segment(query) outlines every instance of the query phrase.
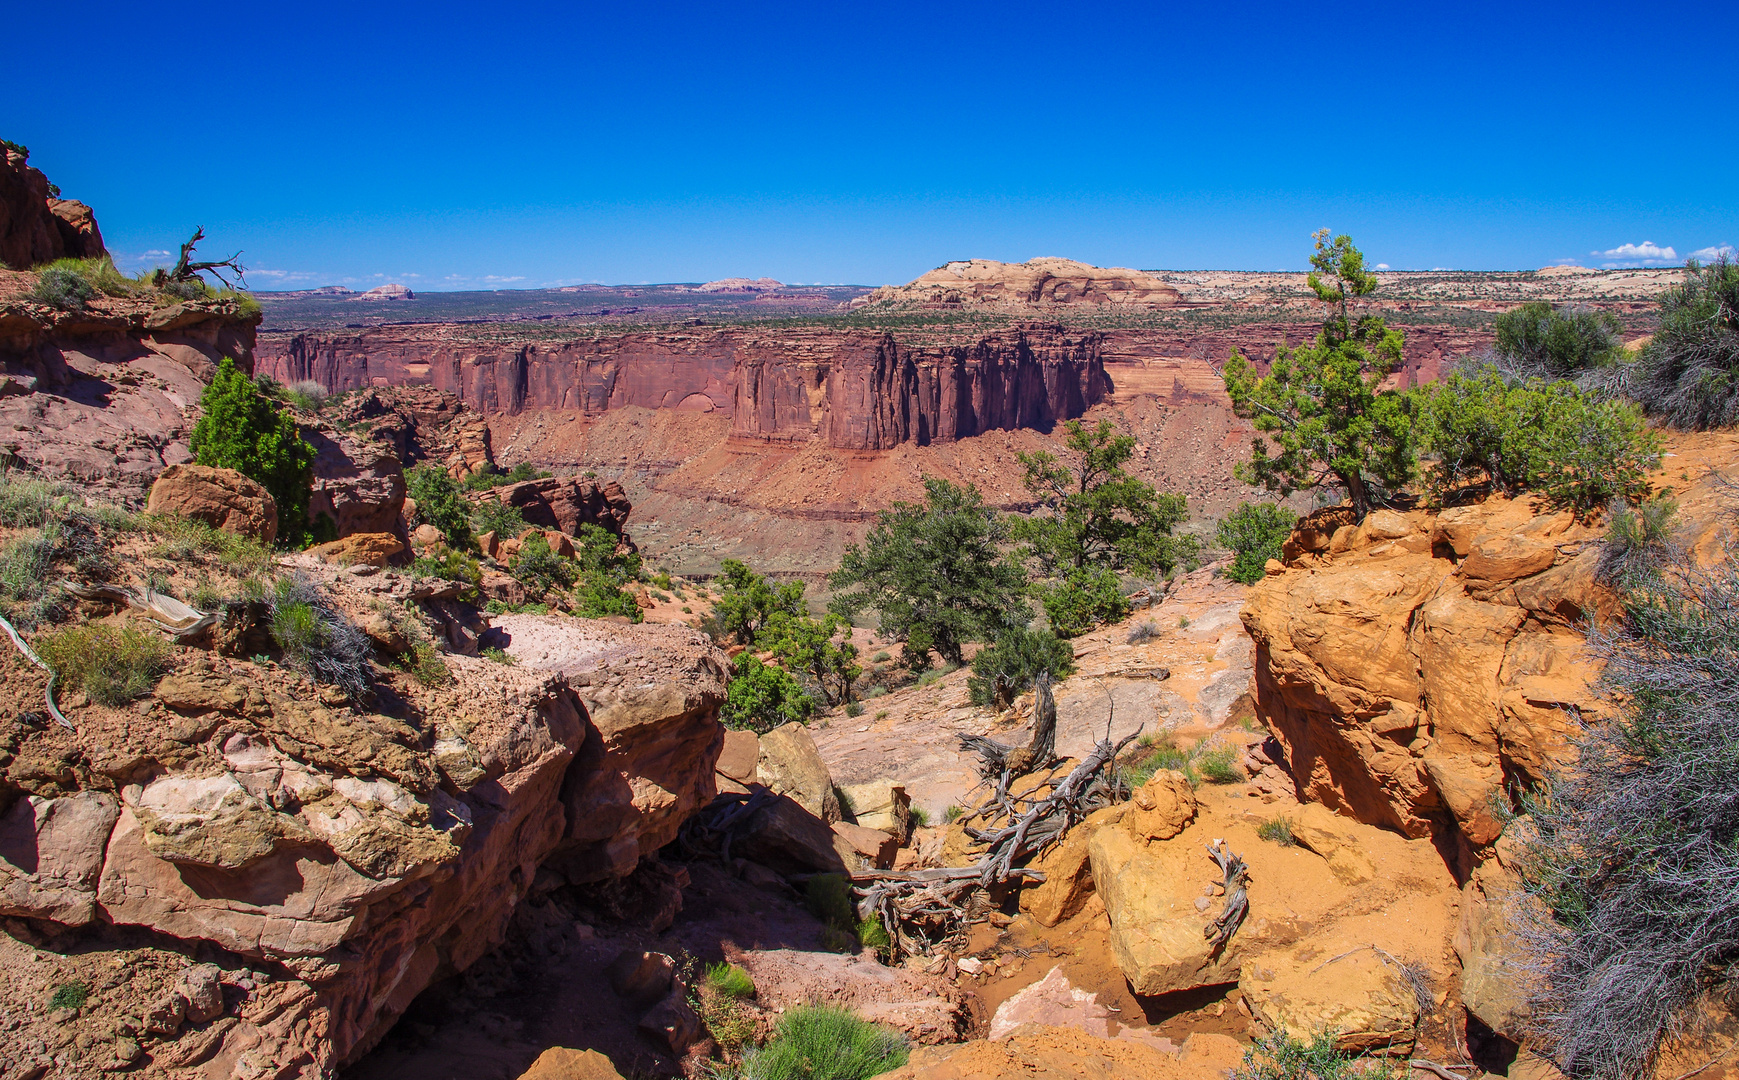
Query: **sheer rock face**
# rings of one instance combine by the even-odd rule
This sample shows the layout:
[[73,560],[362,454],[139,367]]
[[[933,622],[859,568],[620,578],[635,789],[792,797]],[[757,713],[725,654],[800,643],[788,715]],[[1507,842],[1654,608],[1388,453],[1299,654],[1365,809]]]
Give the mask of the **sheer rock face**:
[[25,269],[66,257],[101,257],[106,250],[92,210],[82,203],[55,196],[44,173],[28,165],[25,157],[12,149],[0,150],[0,262],[14,269]]
[[1241,617],[1257,645],[1258,709],[1286,750],[1301,795],[1359,819],[1416,837],[1458,831],[1475,846],[1491,843],[1501,830],[1490,800],[1508,781],[1534,781],[1569,752],[1574,726],[1569,706],[1593,716],[1603,705],[1591,686],[1598,667],[1584,652],[1581,621],[1615,615],[1618,599],[1596,581],[1600,530],[1537,506],[1533,499],[1494,499],[1437,513],[1378,511],[1355,527],[1341,507],[1320,511],[1304,521],[1288,542],[1286,569],[1253,586]]
[[429,328],[386,327],[349,336],[303,334],[272,340],[262,351],[261,370],[287,381],[314,379],[336,391],[383,385],[429,385],[451,392],[475,409],[496,414],[548,408],[592,414],[630,406],[729,415],[737,438],[869,450],[956,440],[994,429],[1041,428],[1078,416],[1109,393],[1098,336],[1046,325],[985,335],[971,344],[924,346],[896,342],[890,335],[810,329],[784,331],[775,338],[743,329],[622,334],[552,346],[537,343],[495,351],[447,341]]

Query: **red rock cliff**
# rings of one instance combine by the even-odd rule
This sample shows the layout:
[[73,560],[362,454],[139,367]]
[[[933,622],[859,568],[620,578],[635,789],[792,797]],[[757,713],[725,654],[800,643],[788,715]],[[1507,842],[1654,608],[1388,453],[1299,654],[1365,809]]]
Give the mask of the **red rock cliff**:
[[734,436],[787,443],[818,440],[843,449],[886,449],[904,442],[946,442],[991,430],[1040,427],[1077,416],[1109,391],[1101,356],[1101,335],[1029,325],[959,345],[909,345],[884,334],[806,329],[771,335],[748,329],[619,334],[555,345],[532,344],[496,349],[444,340],[440,328],[387,327],[347,336],[300,334],[266,341],[257,359],[259,370],[287,381],[314,379],[336,392],[377,385],[434,385],[486,412],[515,413],[528,409],[574,410],[593,414],[627,406],[725,413],[732,418]]
[[58,198],[44,174],[26,163],[25,155],[9,148],[0,151],[0,263],[19,271],[64,257],[99,257],[105,250],[92,210],[80,202]]

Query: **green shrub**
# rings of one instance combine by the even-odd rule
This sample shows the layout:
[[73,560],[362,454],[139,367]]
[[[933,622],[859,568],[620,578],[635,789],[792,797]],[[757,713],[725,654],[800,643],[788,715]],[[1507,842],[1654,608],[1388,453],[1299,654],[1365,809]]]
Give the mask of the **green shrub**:
[[265,545],[241,535],[216,528],[197,520],[164,514],[147,515],[143,520],[145,528],[159,540],[152,550],[154,556],[175,561],[201,560],[210,555],[227,570],[238,575],[251,575],[265,573],[275,565],[276,555]]
[[994,643],[977,654],[972,663],[972,674],[968,679],[969,697],[974,705],[1007,708],[1017,696],[1031,688],[1040,672],[1048,672],[1054,680],[1062,680],[1074,671],[1074,648],[1051,631],[1013,628],[999,634]]
[[1648,473],[1660,463],[1660,437],[1648,430],[1637,407],[1617,400],[1602,400],[1569,382],[1511,381],[1489,366],[1471,375],[1454,374],[1436,385],[1417,390],[1420,442],[1434,462],[1426,477],[1428,493],[1439,503],[1455,489],[1473,480],[1512,495],[1528,489],[1542,493],[1550,503],[1585,515],[1617,498],[1636,503],[1648,494]]
[[922,806],[909,806],[909,822],[914,827],[928,827],[930,822],[928,813]]
[[9,538],[0,549],[0,596],[9,601],[20,602],[34,600],[43,596],[52,577],[52,565],[56,546],[51,527],[33,533]]
[[89,300],[96,296],[96,291],[88,280],[77,270],[59,266],[51,266],[42,271],[29,295],[32,300],[63,311],[80,312],[86,310]]
[[789,1009],[780,1020],[771,1039],[764,1047],[746,1053],[740,1073],[742,1080],[865,1080],[904,1065],[909,1053],[904,1037],[895,1031],[863,1020],[845,1009],[819,1005],[806,1005]]
[[1724,256],[1706,265],[1688,262],[1683,282],[1660,295],[1660,326],[1639,359],[1644,371],[1635,395],[1646,410],[1673,427],[1692,430],[1730,427],[1739,422],[1739,264]]
[[1218,544],[1234,553],[1234,561],[1223,573],[1229,579],[1245,584],[1253,584],[1265,577],[1265,563],[1270,559],[1279,560],[1282,556],[1282,547],[1297,522],[1297,515],[1276,503],[1242,503],[1217,524],[1216,540]]
[[422,685],[429,688],[437,688],[446,686],[454,680],[441,654],[431,642],[421,641],[414,644],[407,658],[407,666],[415,679]]
[[1128,600],[1119,589],[1117,574],[1106,568],[1073,570],[1061,582],[1039,587],[1039,597],[1054,632],[1058,637],[1071,638],[1085,634],[1101,623],[1115,622],[1127,616],[1131,610]]
[[44,634],[33,643],[33,648],[59,677],[61,687],[70,690],[82,689],[94,702],[111,707],[122,706],[149,693],[168,666],[171,647],[158,635],[128,625],[118,628],[100,624],[87,624]]
[[479,657],[507,666],[513,666],[517,664],[516,659],[499,647],[484,647],[479,650]]
[[88,999],[89,989],[83,982],[70,981],[56,986],[48,1003],[48,1009],[53,1010],[64,1008],[78,1009],[83,1007]]
[[407,495],[416,502],[416,515],[420,523],[431,524],[443,533],[449,545],[457,549],[469,549],[473,542],[470,524],[471,506],[463,496],[461,486],[442,466],[431,462],[423,462],[406,471]]
[[198,465],[234,469],[263,485],[272,496],[278,508],[280,546],[301,547],[308,542],[307,504],[311,488],[314,450],[302,437],[292,414],[258,392],[252,381],[236,369],[233,359],[225,357],[200,399],[201,416],[194,426],[190,445]]
[[558,555],[551,549],[545,536],[540,532],[534,532],[523,540],[518,551],[509,562],[510,573],[533,595],[543,597],[554,591],[565,589],[573,584],[577,575],[575,563]]
[[957,805],[951,804],[945,809],[944,816],[944,822],[948,824],[952,824],[964,816],[965,812],[963,808]]
[[116,268],[110,256],[106,255],[94,258],[62,258],[37,269],[40,276],[53,270],[74,275],[98,292],[115,297],[129,297],[146,290],[144,285],[122,273]]
[[782,667],[763,663],[749,652],[742,652],[735,658],[735,673],[727,688],[727,699],[719,717],[726,727],[763,733],[787,723],[805,721],[815,709],[815,703]]
[[480,503],[471,511],[470,524],[473,532],[478,535],[494,532],[498,538],[511,538],[521,536],[530,526],[519,509],[498,500],[486,499]]
[[1233,1080],[1374,1080],[1394,1077],[1396,1072],[1385,1064],[1372,1062],[1363,1070],[1354,1065],[1356,1056],[1335,1049],[1335,1035],[1331,1032],[1320,1032],[1308,1043],[1300,1042],[1281,1031],[1255,1039],[1246,1051],[1243,1066],[1232,1073]]
[[706,985],[722,993],[738,999],[754,998],[756,991],[754,983],[748,972],[741,968],[724,961],[707,966],[704,977]]
[[[707,1032],[726,1054],[734,1054],[754,1039],[758,1030],[758,1023],[753,1010],[746,1005],[743,998],[722,990],[709,981],[703,981],[691,998],[691,1003]],[[715,1080],[735,1074],[729,1071],[714,1071]],[[752,982],[749,993],[753,993]]]
[[797,581],[775,584],[737,560],[727,559],[722,562],[717,601],[713,604],[713,617],[722,635],[719,640],[748,645],[755,645],[761,632],[777,613],[796,618],[809,614],[804,599],[804,585]]
[[1273,842],[1283,847],[1289,847],[1294,846],[1296,842],[1288,819],[1282,816],[1278,816],[1261,823],[1257,831],[1259,838],[1266,841]]
[[892,960],[893,950],[893,941],[886,928],[878,917],[873,916],[859,920],[856,933],[860,945],[873,951],[883,963],[888,963]]
[[887,651],[883,650],[874,654],[871,658],[871,663],[884,663],[890,660],[890,655]]
[[467,584],[472,588],[462,595],[468,598],[474,596],[474,589],[481,584],[482,570],[479,560],[467,551],[452,548],[445,544],[435,544],[425,549],[423,554],[416,558],[407,569],[413,577],[433,577]]
[[329,393],[322,384],[314,380],[303,380],[282,388],[281,395],[284,400],[300,411],[318,413],[323,409]]
[[844,712],[847,717],[855,718],[861,715],[863,711],[862,704],[858,701],[854,700],[846,703],[844,707]]
[[467,491],[482,491],[513,484],[549,477],[550,472],[538,470],[528,463],[523,462],[504,472],[494,465],[487,463],[468,474],[463,485]]
[[278,579],[268,597],[271,635],[280,649],[281,663],[320,682],[338,686],[353,701],[365,701],[373,685],[369,663],[373,647],[365,634],[327,602],[316,586],[298,575]]
[[582,572],[588,574],[601,574],[617,584],[625,584],[639,580],[642,575],[642,561],[637,553],[624,547],[621,537],[595,524],[582,523],[574,539],[575,559]]
[[1495,352],[1509,362],[1512,369],[1525,374],[1557,378],[1572,376],[1585,370],[1614,362],[1622,349],[1620,335],[1622,324],[1618,317],[1608,312],[1586,310],[1556,309],[1544,302],[1532,302],[1498,315],[1495,320]]

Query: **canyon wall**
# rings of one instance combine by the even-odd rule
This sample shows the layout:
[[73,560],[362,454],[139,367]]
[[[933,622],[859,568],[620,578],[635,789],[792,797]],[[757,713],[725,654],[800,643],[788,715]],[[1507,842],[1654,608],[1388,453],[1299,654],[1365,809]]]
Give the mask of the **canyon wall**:
[[1028,326],[989,334],[965,344],[912,345],[886,334],[818,329],[785,330],[775,335],[751,329],[628,333],[553,344],[531,343],[494,348],[449,340],[438,328],[386,327],[342,336],[303,334],[268,339],[259,349],[258,369],[285,381],[314,380],[336,392],[380,385],[433,385],[490,414],[556,409],[592,415],[629,406],[722,414],[731,418],[733,437],[772,442],[817,443],[848,450],[882,450],[906,443],[948,442],[994,430],[1042,428],[1080,415],[1110,391],[1101,359],[1102,336],[1050,326]]

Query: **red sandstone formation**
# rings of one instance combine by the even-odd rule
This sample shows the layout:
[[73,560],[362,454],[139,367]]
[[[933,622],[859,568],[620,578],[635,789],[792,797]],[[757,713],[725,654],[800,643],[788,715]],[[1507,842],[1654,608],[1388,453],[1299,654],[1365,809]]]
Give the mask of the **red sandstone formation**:
[[302,334],[269,342],[260,359],[260,370],[286,381],[315,379],[335,392],[380,385],[428,384],[455,394],[473,407],[493,414],[548,409],[594,414],[628,405],[730,415],[733,436],[777,442],[811,442],[852,450],[887,449],[902,443],[947,442],[993,430],[1041,427],[1078,416],[1107,393],[1099,335],[1050,326],[1030,326],[983,336],[972,343],[937,346],[904,344],[885,334],[815,329],[788,330],[773,338],[752,329],[627,334],[559,344],[497,348],[449,342],[427,328],[384,327],[345,337]]
[[92,209],[78,201],[59,198],[42,172],[28,165],[25,155],[9,148],[0,151],[0,263],[15,269],[24,269],[65,257],[100,257],[106,252]]

